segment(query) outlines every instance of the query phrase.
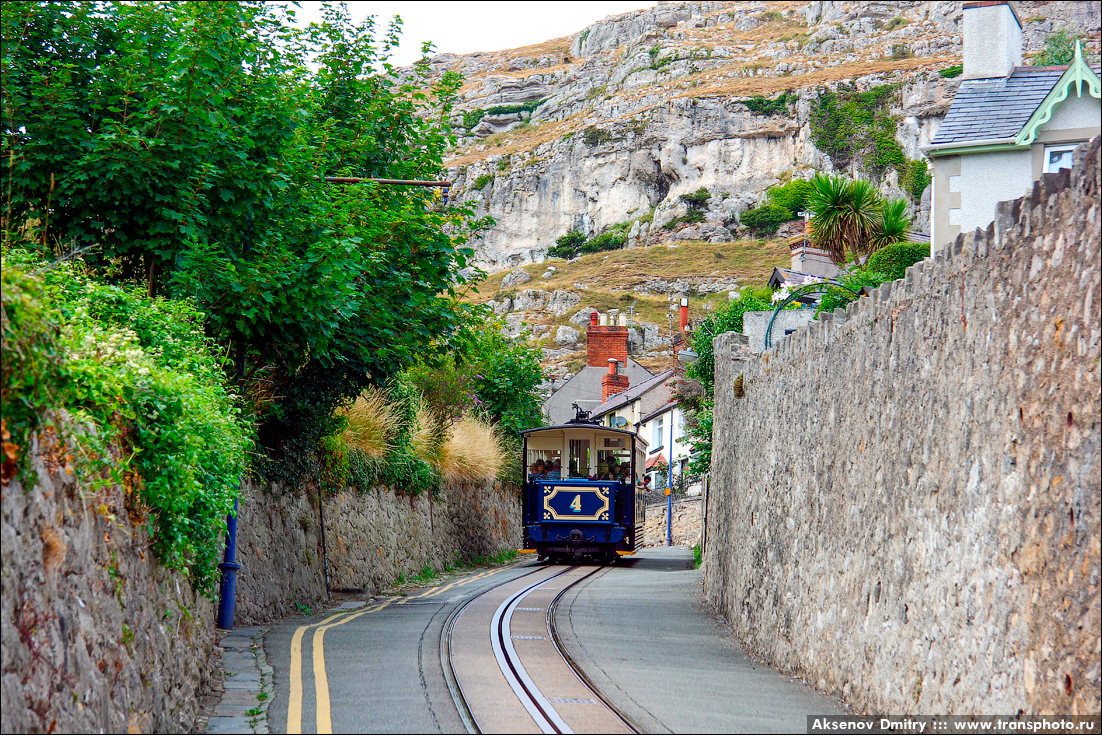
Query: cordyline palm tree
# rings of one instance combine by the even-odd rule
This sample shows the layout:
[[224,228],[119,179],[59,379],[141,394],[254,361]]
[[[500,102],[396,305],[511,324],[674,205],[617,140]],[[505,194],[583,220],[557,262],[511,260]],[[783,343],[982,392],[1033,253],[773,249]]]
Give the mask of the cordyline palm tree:
[[870,254],[881,248],[895,243],[907,241],[907,232],[911,225],[912,219],[907,212],[907,202],[903,199],[895,199],[884,203],[881,209],[881,219],[880,226],[870,241]]
[[811,238],[816,246],[828,252],[837,263],[845,264],[847,252],[855,256],[869,255],[879,246],[873,246],[883,225],[884,204],[877,191],[870,182],[862,180],[849,180],[839,177],[816,174],[811,181],[811,190],[808,197],[808,208],[813,213],[809,223]]

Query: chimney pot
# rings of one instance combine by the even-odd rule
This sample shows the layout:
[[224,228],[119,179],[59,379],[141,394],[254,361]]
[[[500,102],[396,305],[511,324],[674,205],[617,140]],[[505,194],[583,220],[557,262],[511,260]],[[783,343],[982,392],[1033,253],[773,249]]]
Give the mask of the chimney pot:
[[608,314],[601,314],[599,318],[599,326],[608,326]]
[[597,311],[592,311],[590,314],[590,322],[591,326],[597,326],[599,322],[599,315]]
[[616,375],[618,372],[618,360],[610,357],[607,361],[609,364],[609,375]]

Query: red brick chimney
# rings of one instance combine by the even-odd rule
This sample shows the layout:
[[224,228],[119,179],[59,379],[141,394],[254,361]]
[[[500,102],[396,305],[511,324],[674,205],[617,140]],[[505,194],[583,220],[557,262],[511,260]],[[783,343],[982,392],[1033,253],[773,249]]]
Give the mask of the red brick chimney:
[[627,375],[620,374],[619,369],[619,362],[615,359],[611,358],[607,360],[609,369],[609,373],[602,377],[602,401],[606,401],[611,397],[626,390],[629,386],[629,379]]
[[[591,312],[591,320],[587,332],[587,366],[604,367],[610,359],[618,360],[622,366],[627,364],[628,346],[628,326],[612,325],[599,325],[598,312]],[[622,375],[626,388],[627,375]]]

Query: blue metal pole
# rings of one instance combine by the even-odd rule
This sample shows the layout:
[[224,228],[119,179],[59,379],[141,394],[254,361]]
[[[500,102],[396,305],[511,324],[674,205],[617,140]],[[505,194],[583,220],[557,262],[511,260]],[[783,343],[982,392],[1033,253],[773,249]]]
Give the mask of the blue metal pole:
[[670,411],[670,445],[669,447],[670,457],[667,470],[668,486],[667,491],[667,532],[666,547],[672,546],[672,484],[674,460],[674,425],[676,406]]
[[227,516],[227,525],[226,546],[224,560],[219,566],[222,571],[222,576],[220,588],[220,599],[216,627],[225,630],[233,630],[235,595],[236,575],[241,566],[235,562],[238,501],[235,498],[234,512]]

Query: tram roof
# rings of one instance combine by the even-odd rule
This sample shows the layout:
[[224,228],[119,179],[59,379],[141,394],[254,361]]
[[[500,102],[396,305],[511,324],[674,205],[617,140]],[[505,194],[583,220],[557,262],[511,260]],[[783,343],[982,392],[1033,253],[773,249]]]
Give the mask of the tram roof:
[[632,430],[614,428],[592,423],[570,423],[561,425],[533,428],[519,431],[522,436],[548,431],[573,430],[583,429],[597,431],[605,433],[615,433],[634,437],[639,442],[644,446],[649,446],[649,443],[641,436]]

